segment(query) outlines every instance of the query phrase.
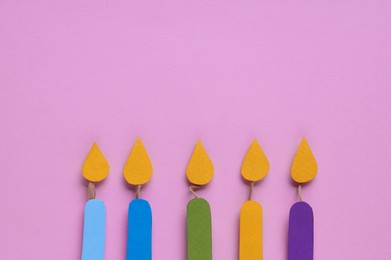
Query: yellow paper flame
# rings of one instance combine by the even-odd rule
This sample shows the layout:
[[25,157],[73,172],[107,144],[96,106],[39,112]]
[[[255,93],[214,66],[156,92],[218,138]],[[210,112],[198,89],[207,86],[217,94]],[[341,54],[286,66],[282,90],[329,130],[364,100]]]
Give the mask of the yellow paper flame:
[[305,183],[310,181],[315,178],[318,168],[316,160],[304,136],[297,151],[291,167],[291,175],[294,181],[298,183]]
[[210,182],[213,176],[214,172],[214,167],[212,162],[206,151],[203,146],[200,140],[198,140],[196,146],[188,164],[186,172],[187,177],[190,183],[197,185],[204,185]]
[[241,172],[244,179],[254,182],[254,181],[258,181],[264,178],[267,174],[270,168],[270,165],[268,160],[256,139],[254,139],[248,151],[242,164]]
[[124,170],[124,176],[126,180],[129,184],[136,185],[141,185],[147,183],[151,179],[153,170],[151,161],[147,152],[140,138],[138,138],[135,143],[125,165]]
[[104,179],[108,176],[109,170],[109,164],[96,143],[94,143],[87,156],[84,162],[82,169],[83,177],[87,180],[93,182],[98,182]]

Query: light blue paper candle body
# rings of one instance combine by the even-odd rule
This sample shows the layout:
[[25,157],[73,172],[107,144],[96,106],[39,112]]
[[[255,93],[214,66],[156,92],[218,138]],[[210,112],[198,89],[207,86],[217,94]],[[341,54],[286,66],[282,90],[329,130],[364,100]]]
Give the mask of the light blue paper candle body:
[[85,206],[84,217],[84,226],[83,241],[82,256],[82,260],[104,260],[104,250],[105,236],[106,214],[106,209],[104,204],[102,200],[96,199],[92,199],[87,202]]
[[136,199],[131,201],[129,205],[128,218],[128,230],[127,253],[127,260],[151,260],[151,256],[152,252],[151,248],[152,240],[152,214],[150,204],[146,200],[140,199]]

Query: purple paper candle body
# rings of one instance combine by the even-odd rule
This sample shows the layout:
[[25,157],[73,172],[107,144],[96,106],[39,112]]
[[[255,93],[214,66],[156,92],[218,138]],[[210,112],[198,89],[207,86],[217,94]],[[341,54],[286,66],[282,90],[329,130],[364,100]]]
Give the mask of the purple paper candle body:
[[288,246],[288,260],[313,260],[314,240],[314,221],[313,212],[311,206],[305,202],[297,202],[292,206],[290,210],[289,223]]

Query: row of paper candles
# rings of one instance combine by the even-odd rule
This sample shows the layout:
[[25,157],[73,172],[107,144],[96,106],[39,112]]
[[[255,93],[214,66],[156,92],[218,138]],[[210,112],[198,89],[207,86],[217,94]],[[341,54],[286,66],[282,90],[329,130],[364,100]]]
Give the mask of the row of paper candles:
[[[152,213],[150,205],[146,200],[138,198],[141,186],[149,181],[152,175],[152,164],[141,140],[137,139],[124,168],[124,177],[129,184],[136,186],[136,198],[129,203],[128,220],[127,260],[150,260],[152,256]],[[212,240],[210,207],[207,201],[197,196],[195,189],[210,182],[214,173],[213,165],[201,142],[198,141],[190,160],[186,171],[187,179],[193,186],[189,187],[195,197],[187,205],[187,260],[212,260]],[[301,184],[308,182],[316,176],[317,170],[317,163],[305,138],[303,138],[292,163],[291,176],[298,185],[299,200],[290,208],[288,239],[288,260],[313,260],[313,240],[314,232],[312,208],[301,198]],[[239,260],[259,260],[263,259],[262,240],[262,206],[251,198],[254,182],[264,179],[269,170],[269,162],[256,139],[254,140],[249,149],[243,162],[241,170],[243,178],[250,183],[250,197],[242,206],[240,213],[240,231]],[[96,144],[94,143],[83,165],[83,176],[88,182],[88,194],[89,200],[85,205],[82,260],[104,260],[104,253],[106,214],[106,209],[103,201],[95,198],[95,183],[105,179],[109,172],[109,164]]]

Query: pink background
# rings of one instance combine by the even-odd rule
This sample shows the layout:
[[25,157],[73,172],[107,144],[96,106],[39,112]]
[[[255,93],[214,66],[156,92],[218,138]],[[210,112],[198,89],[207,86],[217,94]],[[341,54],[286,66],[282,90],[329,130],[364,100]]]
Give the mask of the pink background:
[[106,259],[125,259],[127,206],[134,194],[122,177],[123,166],[136,137],[142,138],[154,165],[154,178],[142,191],[142,197],[149,200],[153,208],[153,259],[184,260],[186,255],[185,218],[187,201],[192,198],[185,177],[185,169],[197,138],[201,138],[215,165],[215,176],[211,184],[198,193],[209,200],[212,208],[214,258],[218,260],[238,259],[238,211],[248,195],[248,188],[239,175],[241,163],[253,138],[257,137],[272,165],[268,177],[256,186],[254,197],[264,206],[264,258],[268,260],[286,259],[288,210],[296,199],[296,191],[290,180],[290,164],[302,136],[307,137],[319,164],[318,177],[303,190],[304,199],[313,206],[316,218],[315,259],[391,259],[391,50],[391,1],[343,1],[101,1],[25,1],[3,0],[0,4],[0,249],[2,259],[80,259],[81,249],[83,208],[86,201],[86,186],[81,176],[81,166],[93,142],[98,143],[111,165],[110,176],[97,187],[97,194],[107,205],[107,232]]

